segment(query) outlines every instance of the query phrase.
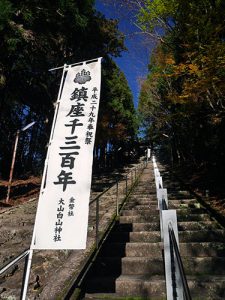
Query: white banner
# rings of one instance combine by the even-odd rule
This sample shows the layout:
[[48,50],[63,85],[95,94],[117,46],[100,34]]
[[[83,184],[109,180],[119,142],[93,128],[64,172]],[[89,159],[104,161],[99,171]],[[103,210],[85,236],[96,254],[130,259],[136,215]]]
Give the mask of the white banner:
[[65,82],[62,90],[61,97],[56,115],[49,147],[46,172],[45,176],[43,176],[42,189],[40,194],[34,230],[34,239],[30,249],[84,249],[86,246],[90,191],[92,171],[93,151],[100,96],[101,66],[101,61],[100,57],[97,61],[89,63],[84,63],[74,66],[65,66]]

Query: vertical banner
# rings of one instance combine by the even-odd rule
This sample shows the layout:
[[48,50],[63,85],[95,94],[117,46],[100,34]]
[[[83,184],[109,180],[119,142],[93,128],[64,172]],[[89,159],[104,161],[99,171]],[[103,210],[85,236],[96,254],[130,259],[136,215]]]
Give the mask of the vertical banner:
[[89,205],[93,157],[93,151],[100,96],[101,66],[101,61],[100,57],[97,61],[89,63],[85,62],[81,64],[73,66],[66,66],[65,79],[58,105],[58,109],[53,126],[51,138],[48,153],[46,173],[43,177],[42,188],[39,198],[34,230],[34,239],[30,249],[82,249],[86,248]]

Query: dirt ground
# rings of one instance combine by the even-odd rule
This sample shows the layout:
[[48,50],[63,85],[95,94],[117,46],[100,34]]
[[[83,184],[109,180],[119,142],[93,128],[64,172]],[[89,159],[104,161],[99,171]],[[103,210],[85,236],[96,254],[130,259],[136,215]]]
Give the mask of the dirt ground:
[[197,194],[200,198],[216,212],[220,215],[225,218],[225,189],[224,185],[223,178],[208,170],[199,168],[194,168],[194,170],[192,166],[177,166],[171,169],[171,166],[167,166],[167,170],[173,170],[173,175],[180,180],[184,186]]

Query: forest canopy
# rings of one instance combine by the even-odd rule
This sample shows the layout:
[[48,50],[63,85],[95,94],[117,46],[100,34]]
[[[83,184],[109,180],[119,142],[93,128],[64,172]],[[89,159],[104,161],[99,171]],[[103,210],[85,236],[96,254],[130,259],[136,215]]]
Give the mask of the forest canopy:
[[93,0],[64,0],[48,1],[36,0],[32,1],[0,0],[0,133],[1,137],[0,150],[0,174],[4,179],[8,177],[16,131],[32,121],[36,121],[35,125],[26,133],[20,135],[15,171],[17,176],[21,176],[26,173],[34,174],[41,172],[46,153],[46,149],[52,121],[55,103],[60,82],[61,71],[49,72],[50,68],[91,59],[98,57],[103,57],[103,80],[96,146],[99,159],[103,159],[108,144],[115,149],[120,139],[125,136],[131,141],[135,139],[137,124],[131,93],[124,75],[113,61],[112,57],[120,56],[122,51],[126,50],[124,43],[124,36],[118,29],[118,20],[107,20],[102,14],[96,11]]
[[169,1],[159,0],[141,1],[142,5],[138,15],[139,25],[142,30],[156,37],[158,42],[149,64],[149,75],[142,85],[139,104],[139,111],[142,116],[142,121],[146,129],[146,138],[150,140],[163,151],[171,162],[188,163],[200,167],[207,168],[209,172],[216,167],[218,174],[224,174],[225,152],[225,83],[224,79],[225,71],[225,2],[221,0],[192,1],[178,0]]

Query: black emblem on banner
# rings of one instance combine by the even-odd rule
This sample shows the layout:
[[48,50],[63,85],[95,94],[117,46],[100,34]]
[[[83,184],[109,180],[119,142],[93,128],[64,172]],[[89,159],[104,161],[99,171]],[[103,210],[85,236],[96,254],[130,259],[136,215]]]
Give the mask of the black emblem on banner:
[[90,72],[85,70],[86,69],[83,69],[80,74],[80,72],[77,73],[75,78],[74,81],[75,83],[84,84],[89,81],[91,80]]

